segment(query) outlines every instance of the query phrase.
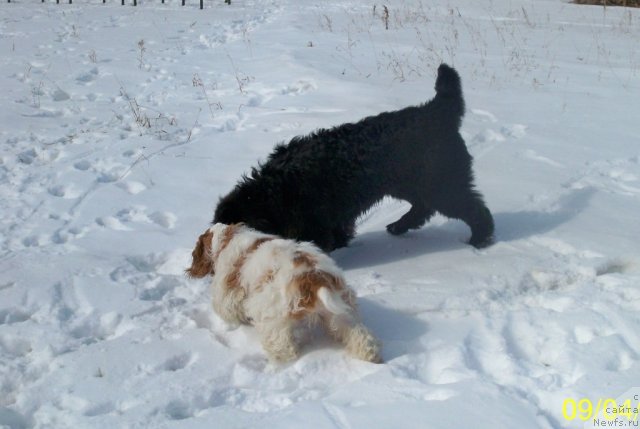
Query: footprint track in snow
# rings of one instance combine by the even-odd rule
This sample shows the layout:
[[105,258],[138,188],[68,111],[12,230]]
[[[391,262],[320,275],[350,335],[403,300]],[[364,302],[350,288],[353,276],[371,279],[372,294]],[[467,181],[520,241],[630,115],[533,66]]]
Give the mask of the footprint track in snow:
[[90,406],[85,410],[83,414],[88,417],[94,417],[112,413],[117,410],[115,402],[108,401],[107,402],[103,402],[96,405]]
[[96,223],[100,226],[111,229],[125,231],[135,229],[134,224],[152,224],[167,229],[171,229],[175,228],[177,221],[177,216],[170,212],[166,211],[158,211],[148,214],[146,206],[134,206],[119,211],[115,216],[105,216],[96,219]]
[[166,276],[168,277],[160,277],[151,282],[151,286],[145,288],[138,293],[138,298],[143,301],[161,301],[166,295],[177,287],[181,286],[182,284],[178,279]]
[[470,113],[475,116],[478,120],[482,122],[497,123],[498,121],[497,117],[492,113],[488,111],[481,109],[470,109]]
[[498,130],[491,128],[487,128],[480,132],[474,135],[471,139],[473,143],[501,143],[510,140],[516,140],[524,138],[527,134],[525,125],[517,124],[513,124],[508,126],[503,126]]
[[167,417],[171,420],[184,420],[194,416],[194,411],[191,403],[183,400],[173,400],[167,404],[164,410]]
[[[126,264],[115,268],[110,274],[111,280],[115,282],[127,281],[132,279],[141,278],[145,279],[145,282],[151,279],[156,279],[163,275],[168,275],[182,278],[184,274],[184,269],[187,265],[190,255],[187,249],[183,249],[178,251],[166,253],[165,252],[140,255],[130,255],[125,257]],[[141,284],[137,280],[133,284]]]
[[32,346],[30,341],[26,339],[8,334],[4,334],[0,336],[0,351],[5,354],[13,358],[21,358],[26,356],[32,352]]
[[98,67],[94,67],[90,69],[80,73],[77,75],[76,80],[77,83],[83,85],[89,85],[93,83],[98,78],[100,73]]
[[73,168],[77,171],[92,173],[96,182],[107,184],[121,181],[123,179],[127,176],[130,171],[130,167],[116,160],[110,159],[96,159],[92,160],[85,158],[86,159],[81,159],[73,163]]
[[123,323],[124,318],[121,314],[114,312],[110,312],[102,314],[93,313],[85,317],[81,317],[77,320],[69,324],[68,329],[70,337],[80,341],[84,344],[88,344],[101,341],[114,339],[120,336],[132,328],[129,323]]
[[13,307],[6,308],[0,309],[0,325],[8,325],[25,322],[29,320],[33,314],[33,313],[19,308]]
[[126,192],[132,195],[136,195],[146,190],[147,186],[140,182],[136,181],[120,181],[117,186],[122,189]]
[[[128,194],[137,195],[148,188],[140,182],[124,180],[130,170],[129,166],[117,159],[88,158],[96,149],[86,150],[85,145],[96,141],[91,136],[100,136],[101,132],[87,131],[104,126],[103,122],[85,117],[81,122],[80,129],[64,127],[65,137],[58,138],[38,135],[33,133],[7,138],[6,143],[15,149],[15,158],[2,160],[3,164],[10,166],[8,179],[0,185],[0,189],[12,184],[6,195],[20,192],[21,200],[12,200],[16,210],[30,198],[41,199],[43,194],[49,198],[45,199],[30,213],[20,218],[25,228],[14,230],[6,244],[13,248],[31,248],[65,244],[82,237],[96,228],[96,223],[83,225],[78,223],[86,201],[107,186],[114,184]],[[174,228],[178,218],[170,212],[157,211],[147,215],[143,222],[166,229]],[[97,222],[99,226],[105,226],[114,229],[127,229],[135,225],[120,221],[119,216],[105,217]],[[90,179],[79,177],[83,172],[92,175]],[[19,147],[29,147],[22,151]],[[56,173],[51,172],[54,165]],[[119,212],[121,218],[125,215]]]
[[87,227],[71,227],[69,228],[62,228],[58,230],[53,234],[52,238],[52,242],[60,245],[65,244],[71,241],[82,237],[86,235],[91,229]]
[[186,352],[172,356],[156,367],[156,372],[174,372],[182,370],[188,367],[197,361],[198,355],[190,352]]
[[481,158],[485,156],[500,144],[510,141],[523,139],[527,134],[527,126],[522,124],[498,125],[499,119],[492,113],[488,111],[480,109],[470,109],[471,117],[469,121],[479,123],[481,130],[470,135],[464,132],[463,135],[467,141],[468,145],[474,149],[474,157]]
[[[230,388],[216,389],[214,388],[213,392],[191,395],[187,398],[175,399],[170,401],[162,407],[155,410],[152,415],[162,414],[170,420],[178,421],[188,419],[208,409],[219,407],[226,404],[237,406],[236,402],[242,400],[243,394],[236,389]],[[222,385],[227,385],[226,379],[218,384]]]
[[73,184],[67,185],[56,185],[52,186],[48,189],[48,193],[52,196],[59,198],[69,199],[73,199],[77,198],[81,195],[81,191]]
[[575,177],[562,186],[573,189],[591,188],[600,189],[612,193],[627,196],[636,196],[640,194],[640,161],[640,157],[636,156],[635,157],[592,162],[586,168]]

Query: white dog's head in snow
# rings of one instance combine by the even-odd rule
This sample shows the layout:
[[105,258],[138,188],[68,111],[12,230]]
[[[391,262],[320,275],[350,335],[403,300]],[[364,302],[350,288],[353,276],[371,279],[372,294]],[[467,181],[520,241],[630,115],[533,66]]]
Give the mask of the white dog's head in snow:
[[299,354],[293,330],[303,322],[320,322],[333,337],[344,344],[348,353],[357,358],[372,362],[381,362],[379,342],[360,321],[356,309],[354,293],[347,287],[340,270],[330,258],[311,243],[293,241],[262,233],[241,224],[226,225],[218,223],[203,233],[192,253],[192,266],[186,271],[189,276],[199,278],[213,274],[212,288],[213,306],[218,315],[230,324],[253,324],[259,332],[264,349],[272,360],[282,362],[294,359]]

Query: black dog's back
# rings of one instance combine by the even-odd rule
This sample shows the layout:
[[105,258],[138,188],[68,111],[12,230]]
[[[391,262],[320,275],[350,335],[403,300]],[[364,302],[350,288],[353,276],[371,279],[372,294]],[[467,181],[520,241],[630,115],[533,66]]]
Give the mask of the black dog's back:
[[400,219],[386,227],[391,234],[400,234],[423,225],[436,211],[465,221],[472,229],[471,245],[480,246],[490,243],[493,230],[493,221],[480,196],[473,188],[470,157],[458,131],[464,114],[464,102],[459,74],[452,68],[442,63],[435,83],[436,95],[431,101],[422,105],[384,113],[330,129],[322,129],[308,135],[294,138],[287,145],[278,145],[266,161],[239,182],[231,193],[221,199],[215,213],[214,222],[230,223],[243,222],[256,229],[294,239],[313,241],[327,251],[346,245],[353,236],[356,218],[385,196],[410,201],[412,209]]

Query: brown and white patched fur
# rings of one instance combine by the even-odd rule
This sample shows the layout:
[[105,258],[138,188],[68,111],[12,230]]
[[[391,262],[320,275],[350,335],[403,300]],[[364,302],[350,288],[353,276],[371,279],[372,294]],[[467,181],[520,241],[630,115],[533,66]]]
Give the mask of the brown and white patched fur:
[[292,360],[298,356],[298,350],[293,330],[306,322],[310,325],[319,321],[333,337],[344,344],[348,353],[357,358],[373,362],[381,362],[379,342],[361,322],[356,311],[355,296],[345,283],[341,272],[332,259],[310,243],[293,241],[262,233],[241,224],[226,225],[219,223],[202,233],[192,254],[192,266],[186,271],[189,276],[199,278],[213,274],[212,286],[213,306],[217,314],[229,324],[253,324],[259,333],[263,347],[272,360],[282,362]]

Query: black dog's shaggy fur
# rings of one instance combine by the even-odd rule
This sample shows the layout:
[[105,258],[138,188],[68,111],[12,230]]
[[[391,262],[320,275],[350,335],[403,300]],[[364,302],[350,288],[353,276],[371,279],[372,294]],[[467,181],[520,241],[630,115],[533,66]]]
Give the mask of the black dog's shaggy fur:
[[459,133],[464,107],[460,78],[453,68],[443,64],[439,68],[435,86],[436,94],[432,100],[422,105],[384,113],[330,129],[321,129],[307,136],[296,137],[288,144],[278,144],[266,162],[244,177],[229,194],[221,199],[216,209],[213,222],[232,223],[243,222],[256,229],[285,237],[314,242],[326,252],[346,245],[354,234],[356,219],[385,196],[408,201],[413,207],[397,221],[386,226],[389,233],[398,235],[422,226],[436,211],[448,217],[462,220],[472,229],[470,244],[478,248],[491,244],[494,228],[493,219],[480,194],[474,190],[471,158]]

